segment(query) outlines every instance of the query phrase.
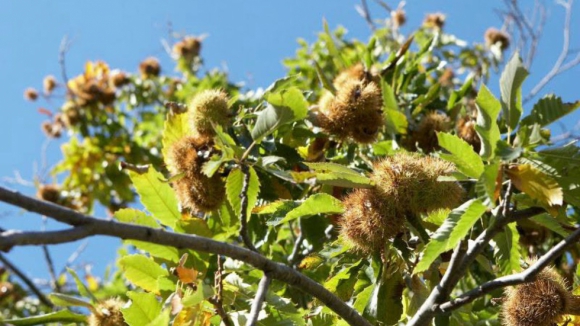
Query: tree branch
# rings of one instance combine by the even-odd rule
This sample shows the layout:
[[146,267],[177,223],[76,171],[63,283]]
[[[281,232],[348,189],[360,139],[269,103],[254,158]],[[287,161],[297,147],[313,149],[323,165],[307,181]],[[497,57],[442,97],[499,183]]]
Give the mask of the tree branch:
[[257,292],[251,307],[249,318],[247,324],[249,326],[255,326],[258,320],[259,312],[260,312],[267,293],[268,288],[271,282],[270,276],[265,272],[259,284]]
[[471,302],[476,299],[494,290],[505,287],[519,284],[529,282],[549,264],[564,252],[567,247],[576,243],[580,238],[580,228],[579,228],[552,248],[545,254],[534,264],[524,271],[516,274],[501,277],[485,283],[478,287],[467,292],[455,299],[440,305],[438,309],[442,312],[449,312]]
[[[276,279],[295,287],[319,300],[347,322],[352,325],[370,326],[371,324],[366,320],[355,310],[318,283],[288,266],[272,261],[257,253],[247,249],[199,236],[169,232],[162,229],[157,229],[108,220],[98,219],[51,203],[38,200],[0,186],[0,201],[26,209],[76,227],[72,230],[45,232],[50,234],[41,238],[48,244],[64,243],[95,235],[104,235],[122,239],[129,239],[142,241],[179,248],[186,248],[197,251],[227,256],[246,263],[269,274],[272,279]],[[23,245],[40,244],[38,232],[20,233],[11,232],[11,234],[4,233],[0,235],[0,250],[6,250],[17,245]]]
[[[508,224],[521,219],[532,217],[545,211],[543,208],[533,207],[519,211],[514,212],[504,209],[505,205],[509,205],[509,199],[511,191],[507,191],[502,206],[498,207],[496,221],[488,226],[474,241],[472,246],[467,249],[463,258],[453,263],[446,271],[439,285],[435,287],[408,324],[408,326],[421,326],[428,325],[437,313],[442,313],[438,308],[447,298],[451,293],[453,289],[467,271],[469,267],[477,257],[486,247],[490,240]],[[503,216],[503,212],[508,213],[510,218]]]
[[371,31],[375,31],[376,27],[372,20],[370,13],[370,11],[366,0],[361,0],[361,6],[356,6],[356,9],[360,15],[364,18]]
[[10,270],[26,284],[29,288],[38,298],[43,304],[50,308],[55,308],[52,302],[46,298],[46,297],[30,279],[17,267],[8,260],[4,255],[0,253],[0,260],[4,265],[4,266]]
[[579,64],[580,64],[580,54],[578,55],[572,60],[565,64],[564,63],[570,53],[570,30],[573,0],[566,1],[556,1],[565,8],[565,18],[563,32],[563,42],[562,49],[559,56],[551,69],[532,89],[528,95],[524,98],[523,103],[526,103],[545,87],[553,78],[567,70]]

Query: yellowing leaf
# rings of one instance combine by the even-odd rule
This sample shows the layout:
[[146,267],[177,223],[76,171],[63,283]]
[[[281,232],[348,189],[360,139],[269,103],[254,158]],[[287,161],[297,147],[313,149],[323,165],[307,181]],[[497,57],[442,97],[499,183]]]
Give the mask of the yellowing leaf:
[[559,185],[553,178],[536,168],[528,164],[520,164],[508,168],[506,172],[515,187],[519,190],[527,194],[532,198],[537,200],[550,206],[561,205],[563,204],[563,193],[562,189]]
[[324,262],[324,258],[316,254],[314,254],[306,257],[302,260],[298,266],[299,269],[304,269],[311,270],[319,266]]

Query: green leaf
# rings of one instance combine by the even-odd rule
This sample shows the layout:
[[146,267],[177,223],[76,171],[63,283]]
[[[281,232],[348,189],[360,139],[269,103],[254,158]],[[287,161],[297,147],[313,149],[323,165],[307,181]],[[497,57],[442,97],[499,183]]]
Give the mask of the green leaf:
[[268,95],[269,93],[273,93],[289,87],[291,85],[297,80],[300,75],[299,74],[295,74],[295,75],[286,76],[282,78],[278,79],[268,86],[264,92],[264,95]]
[[326,19],[323,19],[323,23],[324,33],[320,34],[320,38],[324,40],[329,53],[331,58],[332,58],[336,68],[340,70],[344,69],[347,66],[342,56],[340,51],[338,50],[327,22]]
[[313,170],[314,170],[317,181],[323,184],[348,188],[369,188],[373,186],[372,181],[368,178],[353,170],[343,165],[332,163],[303,163],[306,165]]
[[548,214],[546,213],[535,216],[534,216],[529,219],[540,225],[558,234],[563,237],[567,237],[570,233],[570,232],[563,228],[561,224],[554,218]]
[[162,306],[153,293],[149,293],[129,291],[127,295],[131,301],[131,305],[127,308],[122,308],[121,312],[126,322],[131,326],[149,325],[161,312]]
[[364,309],[368,304],[371,299],[375,285],[370,285],[360,292],[358,293],[354,302],[353,307],[356,310],[360,313],[361,313],[365,310]]
[[398,151],[397,147],[393,141],[391,140],[387,140],[383,141],[380,141],[373,144],[372,146],[374,154],[381,156],[386,155],[393,155]]
[[154,228],[160,228],[160,227],[156,220],[152,217],[139,210],[131,208],[124,208],[119,210],[114,213],[114,218],[120,222],[139,225]]
[[332,83],[327,79],[322,69],[318,63],[314,60],[313,59],[313,63],[317,73],[319,79],[322,84],[323,88],[329,91],[330,92],[334,95],[336,95],[336,90]]
[[[191,128],[188,121],[186,113],[176,114],[171,112],[167,114],[164,124],[162,139],[162,154],[164,158],[168,157],[169,148],[176,142],[187,136],[191,133]],[[181,171],[169,171],[175,174]]]
[[564,103],[561,98],[552,94],[550,94],[537,101],[529,115],[522,119],[521,124],[524,125],[530,125],[537,124],[544,126],[556,121],[566,115],[573,112],[580,107],[580,101],[569,103]]
[[174,228],[175,224],[181,217],[178,208],[178,201],[173,190],[170,185],[161,181],[164,178],[162,174],[155,170],[153,167],[149,166],[147,173],[139,174],[129,170],[129,174],[144,207],[162,224]]
[[78,276],[75,270],[72,269],[67,267],[66,269],[68,273],[72,276],[75,282],[78,291],[81,296],[91,299],[94,302],[98,301],[97,300],[92,293],[81,280]]
[[492,159],[495,153],[496,145],[497,142],[500,138],[500,131],[497,122],[497,118],[501,108],[501,104],[494,96],[485,85],[482,85],[476,98],[477,110],[477,119],[475,129],[482,141],[482,146],[480,152],[481,157],[485,159]]
[[454,90],[451,94],[448,101],[447,108],[448,110],[452,109],[457,102],[458,101],[466,95],[468,91],[472,90],[473,77],[469,77],[462,86],[459,90]]
[[358,275],[361,268],[365,264],[364,260],[359,260],[359,261],[350,266],[346,267],[341,270],[335,275],[328,280],[323,284],[326,289],[333,293],[337,295],[341,300],[346,301],[350,298],[354,290],[354,286],[358,279]]
[[415,274],[426,271],[435,260],[444,252],[454,249],[467,234],[472,227],[485,211],[486,207],[480,200],[472,200],[465,203],[451,212],[445,221],[432,236],[431,240],[424,249],[419,262],[416,266],[413,272]]
[[[226,194],[229,202],[233,209],[235,214],[239,216],[241,209],[241,197],[243,185],[244,175],[240,169],[236,168],[230,172],[226,181]],[[259,179],[255,171],[252,167],[248,167],[248,172],[250,175],[247,195],[248,201],[248,216],[250,215],[253,208],[257,202],[260,185]]]
[[279,127],[284,124],[303,119],[308,115],[308,105],[301,91],[297,87],[293,87],[276,93],[270,93],[266,98],[270,105],[260,112],[255,125],[251,133],[253,140],[259,142],[265,137],[272,133]]
[[498,185],[496,184],[498,175],[500,171],[500,162],[495,162],[491,164],[484,167],[484,171],[479,180],[478,179],[478,184],[483,185],[485,192],[491,203],[495,203],[500,192],[496,192]]
[[523,151],[523,150],[520,146],[513,147],[505,141],[504,140],[501,140],[497,141],[496,155],[500,157],[503,161],[509,161],[507,162],[514,160],[518,158],[522,155]]
[[389,132],[400,134],[406,134],[408,125],[407,117],[402,112],[392,109],[388,108],[384,110],[384,114],[386,121],[386,127]]
[[151,256],[171,261],[177,263],[180,257],[178,249],[174,247],[156,244],[148,242],[133,240],[125,240],[124,243],[131,245],[147,253]]
[[168,272],[152,260],[142,255],[129,255],[123,257],[119,260],[119,264],[123,270],[126,279],[137,286],[142,288],[147,291],[154,292],[158,292],[158,287],[157,278],[161,276],[167,276]]
[[299,218],[319,214],[339,214],[343,212],[343,209],[341,201],[330,195],[323,193],[318,193],[309,197],[299,206],[290,211],[283,219],[275,219],[266,223],[276,226]]
[[59,293],[53,293],[48,295],[48,297],[53,304],[57,306],[64,307],[75,306],[79,307],[83,307],[93,309],[93,305],[86,301],[79,298]]
[[497,234],[494,238],[495,245],[494,250],[494,256],[500,269],[500,276],[509,275],[521,271],[520,261],[521,257],[519,241],[519,234],[515,226],[515,223],[512,223],[506,226],[502,232]]
[[50,323],[86,323],[86,316],[84,315],[74,313],[68,310],[61,310],[59,311],[50,313],[42,315],[24,318],[3,320],[4,323],[10,324],[16,326],[43,325]]
[[508,127],[513,131],[517,126],[522,113],[521,92],[521,87],[528,74],[517,51],[516,51],[510,60],[506,65],[500,77],[500,85],[501,101],[503,117],[505,120]]
[[161,312],[161,313],[157,315],[155,319],[146,325],[147,326],[165,326],[170,324],[170,309],[166,309]]
[[383,275],[374,288],[371,298],[365,308],[365,317],[371,317],[383,325],[396,325],[403,311],[402,300],[402,296],[404,287],[404,283],[402,275],[400,271],[395,271],[395,272]]
[[484,165],[481,158],[468,143],[456,136],[448,133],[438,132],[437,135],[439,141],[439,145],[451,153],[451,154],[440,153],[440,157],[455,164],[459,171],[467,176],[477,179],[483,173]]

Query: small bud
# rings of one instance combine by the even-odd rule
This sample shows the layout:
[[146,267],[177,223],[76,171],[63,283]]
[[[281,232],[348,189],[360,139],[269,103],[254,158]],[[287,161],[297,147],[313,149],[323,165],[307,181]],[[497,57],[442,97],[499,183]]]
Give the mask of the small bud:
[[440,30],[443,28],[445,23],[446,17],[444,14],[440,13],[433,13],[426,15],[426,18],[424,19],[423,26],[429,28],[433,29]]
[[500,47],[502,51],[508,48],[510,43],[509,36],[505,33],[495,28],[491,27],[491,28],[487,29],[484,36],[486,45],[489,47],[493,46],[494,44],[499,43]]
[[130,81],[126,74],[124,72],[120,72],[118,71],[115,73],[111,75],[110,80],[113,86],[117,88],[119,88],[129,83]]
[[60,200],[60,192],[59,187],[55,185],[41,184],[38,188],[36,195],[37,198],[46,201],[54,203],[58,203]]
[[38,96],[38,91],[33,88],[27,88],[24,93],[24,98],[29,101],[33,101],[37,100]]
[[404,10],[402,9],[396,9],[398,10],[391,11],[391,16],[394,28],[398,28],[404,25],[406,21],[406,14]]
[[146,79],[159,76],[161,69],[159,62],[157,59],[153,57],[149,57],[142,61],[139,66],[140,73],[143,79]]
[[43,81],[43,88],[46,95],[50,94],[55,88],[57,84],[55,77],[51,75],[47,76],[46,76]]
[[190,36],[185,36],[183,40],[175,44],[173,48],[173,51],[176,56],[180,58],[184,58],[187,61],[191,61],[195,57],[199,56],[201,48],[201,40],[202,39]]

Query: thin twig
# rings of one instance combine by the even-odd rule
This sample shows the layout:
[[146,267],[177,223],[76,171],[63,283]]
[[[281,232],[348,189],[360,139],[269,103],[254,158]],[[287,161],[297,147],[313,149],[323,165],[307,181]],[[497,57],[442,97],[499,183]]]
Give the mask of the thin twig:
[[[51,279],[51,287],[57,292],[61,292],[61,288],[56,275],[53,261],[51,256],[46,245],[43,245],[42,248],[43,253]],[[46,231],[46,225],[47,219],[44,215],[42,221],[42,231]]]
[[62,231],[38,232],[14,232],[8,231],[0,234],[0,250],[8,250],[14,246],[25,245],[35,245],[65,243],[96,235],[104,235],[122,239],[138,240],[156,244],[226,256],[246,263],[258,269],[268,272],[270,277],[295,287],[316,298],[351,325],[368,326],[372,325],[355,310],[318,283],[288,266],[273,261],[256,252],[230,244],[199,236],[169,232],[165,230],[118,222],[112,220],[98,219],[52,203],[38,200],[0,186],[0,201],[46,216],[55,220],[76,227],[71,229]]
[[241,171],[243,175],[243,182],[241,191],[240,196],[241,201],[240,202],[240,224],[241,224],[239,232],[242,240],[248,249],[257,252],[257,250],[253,244],[249,236],[247,228],[248,202],[248,192],[250,181],[250,174],[249,170],[247,166],[241,163]]
[[[0,262],[2,262],[6,268],[10,270],[24,282],[29,288],[38,298],[43,304],[50,308],[55,308],[52,302],[46,298],[46,297],[30,279],[18,268],[7,259],[4,255],[0,253]],[[1,233],[0,236],[1,238]]]
[[299,251],[304,240],[304,234],[302,230],[302,219],[300,218],[298,222],[299,226],[299,232],[300,232],[299,236],[295,239],[293,249],[291,253],[288,257],[288,261],[290,265],[291,266],[295,268],[300,258],[300,256]]
[[213,304],[217,314],[221,317],[222,323],[226,326],[231,326],[233,325],[227,313],[223,307],[223,261],[221,256],[217,254],[217,262],[218,268],[215,274],[214,286],[217,288],[217,294],[207,300]]
[[63,80],[64,85],[67,91],[67,95],[71,96],[73,94],[70,89],[68,85],[69,78],[68,77],[66,70],[66,65],[65,61],[66,57],[66,53],[69,51],[70,45],[73,43],[69,40],[68,36],[65,35],[61,41],[60,47],[59,50],[59,60],[58,60],[61,71],[61,76]]
[[371,31],[375,31],[376,27],[371,17],[369,8],[366,0],[361,0],[361,6],[356,6],[356,8],[358,12],[365,20]]
[[259,284],[257,292],[253,302],[251,308],[250,314],[248,318],[247,326],[255,326],[258,320],[259,314],[262,308],[262,306],[266,296],[268,288],[271,282],[271,278],[266,271]]
[[456,309],[494,290],[523,283],[529,282],[549,264],[555,259],[564,253],[567,247],[577,243],[580,238],[580,228],[579,228],[552,248],[545,254],[534,264],[524,271],[516,274],[500,277],[491,281],[489,281],[465,293],[459,297],[450,301],[440,305],[438,309],[442,312],[448,312]]
[[573,0],[569,0],[567,1],[556,1],[565,8],[565,17],[563,31],[563,42],[562,49],[559,56],[550,71],[536,84],[525,98],[524,97],[523,103],[527,102],[540,92],[554,77],[579,64],[580,64],[580,53],[573,59],[567,63],[564,63],[569,56],[570,52],[570,30]]
[[67,272],[67,268],[71,266],[74,262],[86,248],[88,244],[88,240],[84,240],[79,246],[69,257],[66,262],[59,274],[59,277],[66,273]]

